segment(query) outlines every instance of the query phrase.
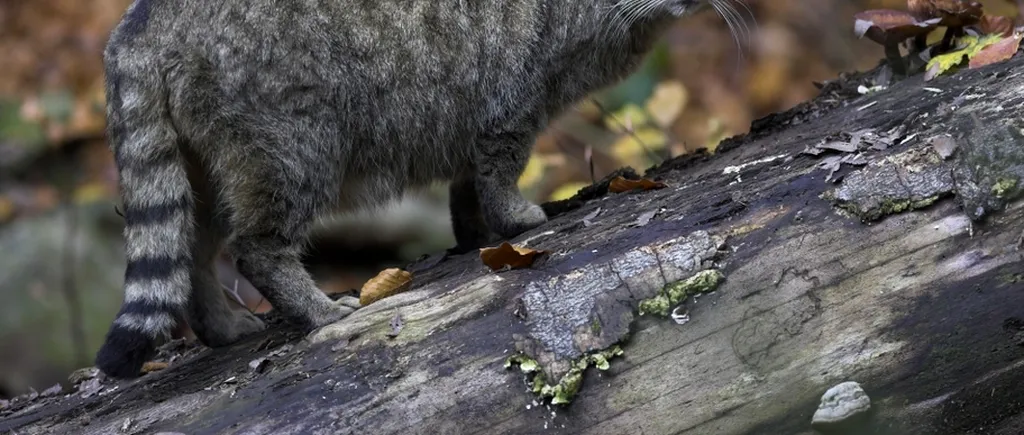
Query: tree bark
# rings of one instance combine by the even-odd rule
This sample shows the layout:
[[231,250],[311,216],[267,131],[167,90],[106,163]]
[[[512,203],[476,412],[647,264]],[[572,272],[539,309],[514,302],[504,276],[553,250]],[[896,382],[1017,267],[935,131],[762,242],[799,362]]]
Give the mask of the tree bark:
[[[373,304],[308,337],[282,326],[225,349],[188,348],[166,369],[123,384],[90,380],[55,396],[15,400],[0,412],[0,433],[224,433],[239,434],[360,433],[762,434],[812,433],[810,420],[825,389],[849,379],[859,382],[873,401],[864,433],[920,434],[1021,433],[1024,422],[1024,256],[1024,201],[1020,200],[1024,176],[1024,57],[930,81],[914,76],[877,93],[861,96],[854,90],[871,72],[827,84],[816,100],[755,122],[750,134],[725,141],[714,154],[683,155],[645,173],[668,187],[638,192],[608,193],[606,181],[570,200],[546,206],[552,221],[511,241],[548,252],[529,268],[492,272],[475,253],[444,258],[437,255],[407,267],[414,275],[413,289]],[[692,290],[681,303],[666,306],[679,320],[638,311],[639,306],[691,277],[724,276],[722,282]],[[537,372],[566,404],[555,404],[531,391]],[[532,360],[539,371],[525,374]]]

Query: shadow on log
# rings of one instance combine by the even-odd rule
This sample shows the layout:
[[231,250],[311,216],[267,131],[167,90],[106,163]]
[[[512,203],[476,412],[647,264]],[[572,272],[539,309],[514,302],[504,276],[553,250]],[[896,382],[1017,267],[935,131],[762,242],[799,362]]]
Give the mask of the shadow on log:
[[[667,188],[614,194],[599,185],[566,202],[545,205],[553,220],[512,242],[551,252],[526,269],[492,272],[473,254],[429,258],[407,267],[414,273],[413,289],[373,304],[307,338],[280,327],[225,349],[186,348],[166,369],[120,385],[91,378],[75,387],[10,402],[0,412],[0,433],[240,433],[250,434],[357,433],[774,434],[811,433],[811,418],[825,389],[845,381],[857,381],[871,398],[872,412],[858,433],[899,434],[1016,434],[1024,425],[1024,268],[1024,202],[1020,198],[1024,167],[1024,57],[924,83],[916,76],[876,93],[860,96],[855,90],[869,75],[852,76],[826,85],[818,99],[756,122],[748,135],[727,140],[715,155],[680,156],[644,174],[667,183]],[[397,315],[403,324],[396,335],[391,324]]]

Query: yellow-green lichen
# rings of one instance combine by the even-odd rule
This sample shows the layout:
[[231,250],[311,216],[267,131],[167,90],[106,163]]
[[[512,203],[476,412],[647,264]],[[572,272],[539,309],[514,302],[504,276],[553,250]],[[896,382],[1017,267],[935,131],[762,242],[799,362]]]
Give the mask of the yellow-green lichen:
[[519,364],[521,371],[528,374],[534,373],[530,382],[532,393],[539,395],[542,399],[551,398],[551,404],[569,404],[579,391],[582,384],[584,372],[591,363],[599,370],[605,371],[610,367],[609,360],[624,353],[620,346],[615,345],[608,349],[585,355],[572,362],[570,370],[553,385],[548,384],[546,376],[540,369],[535,360],[524,355],[515,355],[506,359],[505,367],[509,368],[514,364]]
[[839,208],[847,211],[857,216],[866,221],[874,221],[886,216],[927,207],[933,204],[939,199],[939,195],[934,195],[919,200],[913,199],[884,198],[877,205],[862,210],[859,204],[852,202],[841,202],[836,204]]
[[991,189],[992,195],[1000,199],[1007,199],[1017,194],[1018,179],[1014,178],[999,178]]
[[919,200],[907,199],[887,199],[882,202],[878,209],[877,216],[879,217],[927,207],[933,204],[938,198],[936,195]]
[[697,273],[689,278],[666,285],[657,296],[641,301],[639,305],[639,315],[652,314],[664,317],[668,315],[671,308],[682,302],[690,296],[715,290],[725,276],[717,269],[708,269]]
[[520,369],[523,373],[530,373],[538,370],[539,366],[536,360],[522,354],[517,354],[506,359],[504,366],[506,369],[510,368],[514,364],[518,365]]

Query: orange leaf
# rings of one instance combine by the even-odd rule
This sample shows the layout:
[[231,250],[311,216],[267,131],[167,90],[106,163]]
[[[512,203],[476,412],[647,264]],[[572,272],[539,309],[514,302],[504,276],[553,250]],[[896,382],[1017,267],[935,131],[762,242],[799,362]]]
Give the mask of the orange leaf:
[[0,222],[5,222],[11,218],[16,210],[14,202],[4,197],[0,196]]
[[507,242],[503,242],[499,247],[480,248],[480,257],[483,263],[495,271],[508,267],[514,269],[528,267],[532,264],[537,256],[546,253],[546,251],[532,249],[514,246]]
[[988,46],[983,49],[970,59],[969,68],[976,68],[1004,61],[1012,57],[1018,50],[1022,37],[1018,35],[1004,39]]
[[630,191],[638,189],[643,190],[659,189],[666,187],[666,184],[658,181],[653,181],[645,178],[640,180],[629,180],[619,176],[612,180],[609,185],[609,191],[613,193],[618,193]]
[[360,305],[365,306],[382,299],[402,292],[406,290],[410,287],[412,276],[409,272],[396,268],[389,268],[382,271],[376,276],[367,281],[363,286],[360,292]]
[[142,373],[149,373],[163,370],[168,367],[168,363],[164,362],[149,361],[144,363],[141,369]]

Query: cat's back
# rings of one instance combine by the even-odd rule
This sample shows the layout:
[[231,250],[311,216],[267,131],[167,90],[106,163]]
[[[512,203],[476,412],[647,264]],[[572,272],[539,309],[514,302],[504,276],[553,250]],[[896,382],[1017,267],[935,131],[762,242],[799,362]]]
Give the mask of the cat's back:
[[422,69],[428,69],[442,61],[466,63],[499,53],[506,57],[525,56],[529,48],[536,43],[539,24],[542,20],[540,0],[462,0],[456,1],[412,0],[137,0],[129,8],[112,34],[109,45],[131,46],[142,52],[195,51],[217,58],[243,57],[257,61],[291,61],[287,54],[299,52],[319,61],[347,61],[351,63],[387,63],[397,67],[417,65]]

